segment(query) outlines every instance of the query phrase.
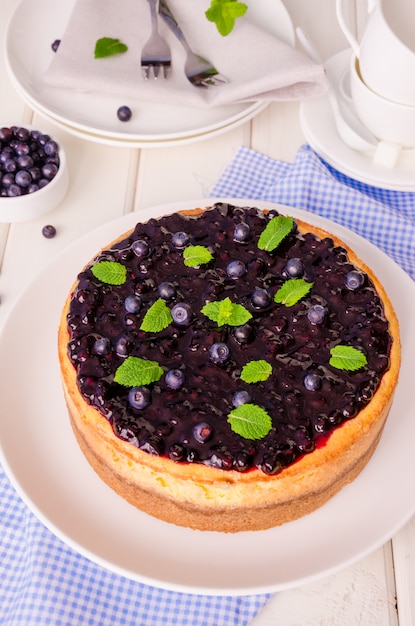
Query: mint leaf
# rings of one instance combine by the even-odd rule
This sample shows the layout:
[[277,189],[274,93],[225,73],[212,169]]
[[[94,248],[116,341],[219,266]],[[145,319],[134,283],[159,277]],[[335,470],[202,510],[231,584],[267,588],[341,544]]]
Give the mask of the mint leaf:
[[115,373],[114,380],[115,382],[128,387],[132,387],[150,384],[159,380],[163,374],[163,370],[157,362],[132,356],[128,356],[124,361],[117,369]]
[[291,307],[308,294],[314,284],[303,279],[298,279],[294,278],[288,280],[279,288],[274,297],[274,301],[285,305]]
[[346,345],[339,344],[330,350],[331,357],[329,361],[330,364],[337,369],[355,371],[363,367],[367,364],[367,359],[364,353],[359,349]]
[[113,261],[101,261],[92,266],[91,269],[92,272],[95,277],[102,282],[113,285],[121,285],[125,283],[127,275],[127,271],[125,266],[117,262]]
[[95,46],[94,55],[95,59],[109,57],[118,54],[125,53],[128,49],[127,45],[123,43],[118,39],[111,38],[107,37],[104,37],[97,40]]
[[250,439],[254,440],[264,438],[270,431],[272,427],[272,422],[270,417],[266,411],[257,405],[249,403],[246,403],[233,409],[228,416],[228,422],[235,433],[246,439]]
[[162,298],[158,298],[147,311],[139,328],[147,332],[157,333],[166,328],[172,321],[172,316],[171,311]]
[[225,324],[232,326],[239,326],[244,324],[253,317],[250,312],[242,305],[233,302],[228,297],[223,300],[208,303],[200,310],[204,315],[221,326]]
[[234,28],[235,20],[245,14],[247,10],[247,5],[237,0],[212,0],[210,6],[205,13],[206,18],[215,24],[219,33],[223,36],[227,36]]
[[292,230],[294,223],[294,218],[280,215],[270,220],[261,234],[258,243],[258,247],[263,250],[270,252],[277,248],[283,240]]
[[272,367],[269,363],[264,360],[254,360],[247,363],[242,369],[240,378],[247,383],[253,383],[267,380],[272,372]]
[[188,267],[193,267],[208,263],[213,259],[213,255],[207,247],[199,245],[188,246],[188,247],[184,249],[183,255],[184,259],[184,264]]

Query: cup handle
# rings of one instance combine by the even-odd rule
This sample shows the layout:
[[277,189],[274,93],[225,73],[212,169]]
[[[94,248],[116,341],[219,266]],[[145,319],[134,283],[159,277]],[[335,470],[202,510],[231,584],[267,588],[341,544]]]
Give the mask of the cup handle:
[[356,57],[359,58],[360,49],[360,45],[353,33],[351,31],[345,20],[343,9],[344,0],[336,0],[336,13],[339,24],[343,32],[352,48],[354,52]]

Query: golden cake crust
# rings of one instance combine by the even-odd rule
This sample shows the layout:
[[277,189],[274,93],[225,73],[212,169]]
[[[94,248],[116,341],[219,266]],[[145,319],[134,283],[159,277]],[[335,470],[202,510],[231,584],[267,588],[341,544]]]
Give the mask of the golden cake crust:
[[[390,368],[383,376],[378,389],[370,402],[356,416],[333,431],[324,445],[305,455],[276,475],[270,477],[257,468],[242,473],[234,470],[225,471],[197,463],[177,463],[165,457],[153,456],[116,437],[109,422],[82,398],[77,386],[75,369],[68,357],[67,346],[68,342],[67,315],[71,298],[69,294],[62,312],[58,334],[59,357],[65,397],[74,434],[85,457],[101,479],[122,497],[138,508],[164,521],[201,530],[232,532],[267,529],[299,518],[321,506],[358,475],[375,451],[392,402],[400,368],[400,353],[399,324],[392,305],[382,285],[374,274],[346,244],[333,235],[300,220],[296,220],[300,233],[312,232],[321,237],[331,237],[336,244],[345,247],[351,262],[370,276],[382,301],[393,340],[390,357]],[[125,239],[127,232],[116,240]]]

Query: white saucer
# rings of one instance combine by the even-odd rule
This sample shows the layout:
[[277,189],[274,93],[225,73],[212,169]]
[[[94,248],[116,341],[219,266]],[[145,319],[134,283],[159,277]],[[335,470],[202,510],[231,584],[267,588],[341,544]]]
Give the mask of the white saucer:
[[[404,155],[394,168],[373,163],[371,155],[353,150],[342,141],[337,131],[328,97],[324,96],[302,102],[300,108],[300,120],[303,132],[309,144],[327,163],[346,175],[354,179],[373,186],[400,191],[415,191],[415,154]],[[349,65],[352,52],[349,48],[331,57],[324,65],[337,85]]]

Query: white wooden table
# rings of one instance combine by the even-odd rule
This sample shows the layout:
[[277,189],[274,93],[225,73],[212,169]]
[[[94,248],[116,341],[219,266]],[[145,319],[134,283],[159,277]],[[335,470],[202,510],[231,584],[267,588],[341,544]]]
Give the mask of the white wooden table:
[[[298,119],[298,103],[273,104],[253,120],[222,135],[189,145],[156,149],[115,148],[88,142],[68,134],[31,111],[11,86],[1,54],[0,59],[0,126],[27,122],[49,130],[65,144],[70,168],[70,190],[61,205],[46,217],[16,225],[0,224],[0,326],[18,294],[59,251],[72,241],[102,223],[123,214],[156,204],[205,197],[222,170],[229,162],[240,145],[245,145],[274,158],[292,161],[299,146],[305,142]],[[254,624],[286,626],[296,624],[353,626],[357,624],[383,626],[414,626],[415,619],[415,519],[413,519],[384,546],[344,571],[306,587],[279,593],[268,608],[254,620]],[[295,26],[301,26],[310,35],[324,59],[347,46],[336,21],[334,0],[284,0]],[[17,4],[17,0],[1,0],[0,23],[0,37],[3,42],[7,21]],[[356,12],[351,3],[350,18],[358,25],[364,17],[364,0],[357,0]],[[41,232],[44,223],[52,223],[58,230],[54,239],[45,239]]]

